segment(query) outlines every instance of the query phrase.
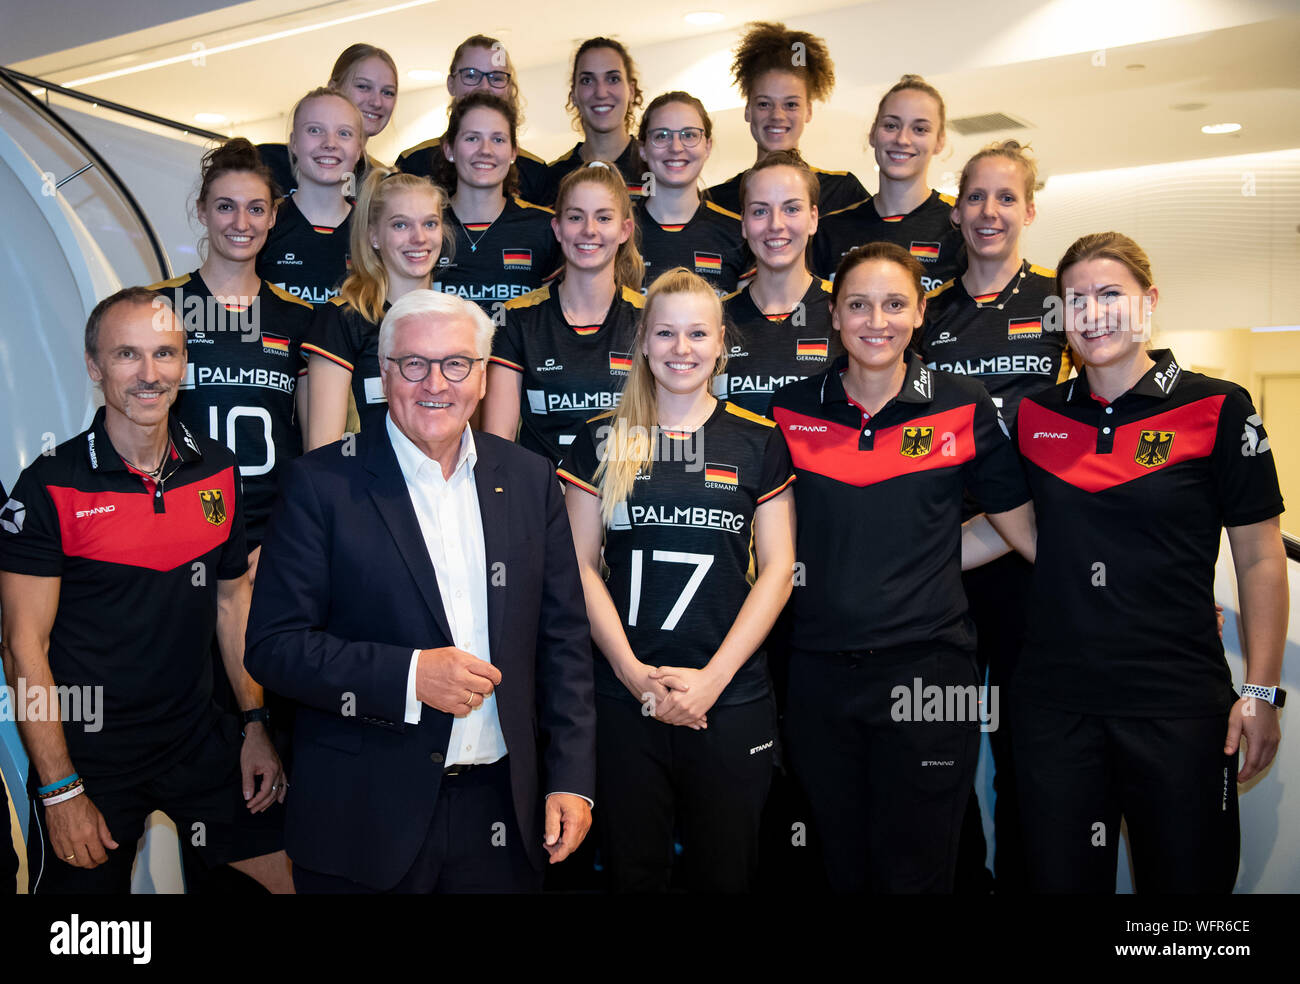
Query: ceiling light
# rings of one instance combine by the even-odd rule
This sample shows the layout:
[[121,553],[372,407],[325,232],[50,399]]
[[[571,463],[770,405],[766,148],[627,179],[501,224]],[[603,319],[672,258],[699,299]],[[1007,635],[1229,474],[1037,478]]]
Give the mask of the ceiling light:
[[205,125],[222,125],[228,123],[228,117],[220,113],[201,112],[194,115],[194,122]]
[[1242,129],[1242,125],[1234,122],[1222,123],[1208,124],[1201,127],[1201,133],[1209,135],[1216,135],[1234,133]]
[[432,69],[413,69],[408,71],[408,80],[419,82],[437,82],[443,80],[445,73]]
[[1300,331],[1300,325],[1282,325],[1280,326],[1267,326],[1251,327],[1251,331],[1257,333],[1288,332],[1293,332]]
[[686,23],[696,26],[706,26],[715,24],[720,22],[724,19],[724,15],[720,12],[708,11],[696,11],[684,15],[684,19]]
[[338,18],[318,23],[271,33],[242,41],[209,47],[194,48],[181,54],[130,67],[102,73],[62,83],[65,87],[76,87],[184,62],[193,62],[200,56],[205,57],[295,36],[376,16],[430,4],[438,0],[408,0],[401,3],[374,10]]

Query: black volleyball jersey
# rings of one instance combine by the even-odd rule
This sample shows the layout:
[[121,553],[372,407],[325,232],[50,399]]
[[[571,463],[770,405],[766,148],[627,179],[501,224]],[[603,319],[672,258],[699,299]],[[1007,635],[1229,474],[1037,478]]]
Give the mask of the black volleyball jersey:
[[[544,201],[549,181],[546,161],[522,149],[517,149],[515,163],[518,185],[517,197],[525,202],[537,204],[550,204]],[[397,158],[396,166],[405,173],[426,177],[437,182],[445,159],[441,147],[442,137],[436,137],[402,152]],[[454,194],[454,187],[447,191]]]
[[[818,205],[819,214],[824,216],[831,212],[845,208],[870,197],[867,191],[855,175],[847,171],[829,171],[810,166],[810,170],[818,177],[820,189]],[[707,192],[709,200],[727,210],[739,214],[743,211],[740,199],[740,182],[745,172],[741,171],[727,181],[709,188]]]
[[548,285],[505,304],[505,325],[494,334],[491,362],[522,373],[520,445],[559,462],[584,422],[595,412],[616,407],[635,355],[633,351],[637,325],[646,299],[638,291],[625,286],[616,294],[601,325],[571,326],[565,319],[555,286]]
[[[388,406],[382,390],[377,351],[380,323],[370,321],[341,297],[334,297],[328,303],[318,306],[307,336],[302,345],[303,352],[308,357],[313,354],[321,356],[351,372],[351,388],[361,427],[380,425]],[[384,312],[392,305],[385,301]]]
[[[646,194],[645,182],[649,169],[640,153],[636,139],[630,139],[624,151],[614,163],[625,181],[628,192],[634,202]],[[539,204],[553,206],[557,198],[559,186],[563,178],[572,171],[587,165],[580,154],[583,144],[580,140],[569,153],[551,162],[548,166],[548,184],[544,199]]]
[[720,294],[731,293],[752,265],[752,257],[741,234],[740,216],[703,200],[690,220],[682,225],[661,225],[650,215],[643,200],[634,207],[634,214],[640,235],[639,249],[645,263],[644,290],[659,275],[676,266],[682,266],[702,277]]
[[277,493],[283,465],[302,453],[302,436],[295,403],[296,384],[304,366],[300,348],[312,321],[312,306],[266,281],[246,306],[232,303],[232,298],[217,300],[197,271],[152,286],[169,298],[186,331],[188,360],[186,374],[171,413],[193,432],[209,436],[235,453],[244,490],[244,513],[250,550],[260,544]]
[[1022,400],[1014,434],[1034,501],[1038,533],[1033,592],[1024,648],[1011,686],[1026,700],[1087,714],[1173,717],[1224,714],[1234,703],[1232,681],[1216,626],[1214,583],[1223,527],[1254,525],[1279,515],[1284,508],[1268,434],[1246,391],[1233,383],[1180,369],[1169,349],[1150,352],[1155,365],[1128,391],[1109,404],[1092,395],[1086,373]]
[[[297,182],[291,166],[287,144],[281,143],[258,144],[256,148],[262,161],[270,171],[277,185],[276,190],[281,197],[289,196],[296,188]],[[354,189],[359,192],[361,181],[364,179],[367,167],[384,166],[379,162],[363,153],[359,159],[354,175]]]
[[[652,468],[639,474],[631,497],[616,507],[613,522],[605,534],[604,561],[609,571],[606,582],[635,656],[649,666],[670,665],[701,669],[708,663],[732,627],[757,575],[752,532],[754,513],[759,505],[782,492],[795,478],[784,443],[772,440],[773,423],[721,400],[703,426],[692,434],[656,431],[656,453]],[[594,480],[601,447],[617,450],[621,438],[610,411],[584,423],[557,472],[563,480],[592,495],[600,495]],[[737,704],[764,697],[769,689],[762,648],[737,670],[716,704]],[[595,649],[597,693],[632,701],[638,699],[619,682],[605,656]]]
[[536,289],[563,266],[563,256],[550,223],[553,211],[518,199],[508,199],[499,217],[491,223],[464,223],[449,209],[448,221],[454,225],[456,240],[454,258],[440,257],[431,289],[452,293],[477,303],[491,316],[507,301]]
[[1066,379],[1072,366],[1059,308],[1053,302],[1056,272],[1024,262],[1016,275],[1000,291],[973,297],[958,277],[928,294],[925,319],[917,341],[917,350],[930,368],[972,376],[983,382],[1009,427],[1013,426],[1018,405],[1022,398]]
[[335,295],[350,269],[349,241],[352,213],[338,227],[332,228],[312,225],[298,208],[292,196],[279,203],[276,221],[257,259],[257,273],[263,279],[314,305],[324,303]]
[[829,307],[831,284],[815,277],[796,310],[779,315],[765,315],[754,303],[749,286],[723,299],[724,316],[731,334],[726,367],[713,381],[713,395],[734,402],[754,413],[767,416],[772,395],[784,385],[822,372],[843,350],[838,333],[832,327]]
[[925,271],[922,282],[927,292],[958,276],[964,269],[964,245],[960,231],[953,226],[950,217],[956,200],[933,189],[929,198],[911,212],[901,215],[882,217],[877,210],[873,198],[821,217],[812,242],[812,272],[827,279],[833,279],[841,257],[857,246],[876,241],[892,242],[908,250],[921,264]]

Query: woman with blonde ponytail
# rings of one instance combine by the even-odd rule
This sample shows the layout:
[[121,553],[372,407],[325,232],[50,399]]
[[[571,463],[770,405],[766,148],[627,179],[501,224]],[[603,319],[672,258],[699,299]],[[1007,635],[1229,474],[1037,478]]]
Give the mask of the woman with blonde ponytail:
[[632,346],[644,299],[640,291],[644,267],[636,245],[632,205],[623,180],[612,164],[597,161],[570,173],[561,181],[551,226],[564,257],[562,280],[511,300],[502,309],[504,324],[494,337],[481,425],[488,432],[514,441],[559,463],[586,417],[617,405],[620,389],[632,365]]
[[[391,304],[412,290],[430,288],[431,274],[441,256],[450,255],[454,241],[444,222],[446,195],[426,178],[403,174],[394,169],[371,168],[357,203],[358,221],[352,225],[352,271],[335,298],[319,308],[303,350],[308,356],[309,401],[304,409],[307,450],[339,440],[351,423],[353,431],[370,418],[381,418],[386,406],[380,383],[377,350],[379,325]],[[348,396],[355,406],[356,420],[352,420]]]
[[566,499],[596,652],[598,796],[603,814],[603,847],[615,891],[667,891],[672,874],[674,822],[680,821],[685,881],[694,892],[744,892],[753,886],[760,818],[771,780],[776,722],[762,645],[791,591],[795,526],[791,464],[769,421],[710,394],[711,383],[726,362],[721,302],[706,281],[681,267],[666,272],[651,285],[631,354],[631,366],[619,406],[582,424],[557,473],[571,487]]

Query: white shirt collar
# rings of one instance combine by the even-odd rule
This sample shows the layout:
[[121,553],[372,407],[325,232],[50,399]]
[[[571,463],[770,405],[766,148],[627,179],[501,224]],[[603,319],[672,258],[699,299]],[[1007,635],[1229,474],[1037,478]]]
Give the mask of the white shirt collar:
[[[442,477],[441,467],[438,462],[430,458],[409,439],[395,424],[390,414],[385,414],[386,428],[404,478],[408,484],[416,481],[423,468],[429,466],[434,469],[438,477]],[[471,429],[467,423],[462,434],[456,463],[453,469],[452,477],[466,464],[471,472],[475,466],[477,459],[476,448]]]

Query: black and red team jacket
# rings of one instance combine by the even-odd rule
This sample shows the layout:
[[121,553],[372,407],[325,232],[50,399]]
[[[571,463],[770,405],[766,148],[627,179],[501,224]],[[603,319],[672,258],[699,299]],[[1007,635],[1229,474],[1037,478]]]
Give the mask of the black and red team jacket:
[[1235,701],[1214,611],[1214,573],[1223,528],[1255,524],[1281,514],[1283,504],[1268,436],[1247,392],[1236,384],[1181,369],[1168,349],[1150,352],[1155,364],[1130,390],[1109,404],[1092,394],[1086,373],[1021,401],[1015,435],[1034,500],[1039,532],[1034,586],[1026,640],[1014,685],[1022,698],[1080,713],[1174,717],[1220,714]]
[[237,463],[231,451],[169,417],[171,448],[161,484],[126,464],[110,442],[102,407],[88,430],[36,458],[21,475],[0,515],[0,570],[60,579],[59,602],[49,641],[49,664],[57,686],[103,688],[99,721],[64,722],[63,730],[74,766],[93,790],[120,789],[154,777],[184,758],[206,734],[213,722],[211,643],[216,623],[218,581],[240,577],[248,568]]
[[971,379],[926,368],[916,353],[908,352],[904,383],[898,395],[871,417],[847,398],[841,379],[849,360],[843,355],[821,373],[784,387],[773,397],[772,412],[796,470],[797,558],[793,637],[796,648],[813,651],[858,651],[913,646],[974,648],[974,634],[960,577],[963,491],[969,491],[986,512],[1013,510],[1029,499],[1022,472],[999,412],[982,385]]

